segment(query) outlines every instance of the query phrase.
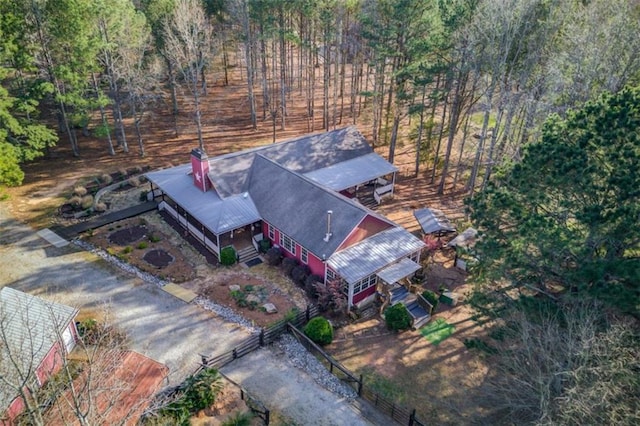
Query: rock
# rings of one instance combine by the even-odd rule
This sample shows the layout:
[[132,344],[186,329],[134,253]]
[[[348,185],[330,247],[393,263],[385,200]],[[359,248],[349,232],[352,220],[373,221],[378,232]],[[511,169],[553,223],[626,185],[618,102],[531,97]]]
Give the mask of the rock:
[[250,303],[254,302],[256,303],[260,303],[261,300],[260,299],[257,295],[253,294],[250,294],[246,296],[246,301]]
[[234,284],[229,286],[229,289],[231,292],[236,291],[240,291],[241,289],[240,285]]
[[278,312],[277,309],[273,303],[265,303],[263,306],[266,312],[272,314],[272,313],[276,313]]

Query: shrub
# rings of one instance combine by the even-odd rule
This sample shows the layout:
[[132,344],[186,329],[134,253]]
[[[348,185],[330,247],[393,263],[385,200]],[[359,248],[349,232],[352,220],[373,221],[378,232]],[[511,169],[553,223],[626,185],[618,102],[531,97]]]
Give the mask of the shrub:
[[316,288],[317,283],[324,286],[324,281],[322,277],[318,275],[308,275],[305,280],[305,290],[308,296],[315,300],[318,296]]
[[339,312],[345,310],[347,305],[347,298],[342,289],[342,284],[340,280],[334,280],[325,284],[321,282],[316,283],[314,287],[318,297],[318,304],[320,309],[324,311],[330,310],[334,312]]
[[280,248],[276,247],[271,247],[265,254],[265,259],[267,263],[271,266],[277,266],[281,263],[283,256],[281,251]]
[[102,212],[106,211],[107,207],[105,203],[101,202],[99,202],[94,206],[94,210],[97,212]]
[[142,250],[147,248],[148,247],[148,243],[143,241],[144,242],[140,242],[137,246],[137,248]]
[[234,415],[230,417],[226,420],[221,423],[221,426],[250,426],[253,416],[250,412],[243,412],[237,411]]
[[69,199],[69,204],[70,204],[74,207],[78,207],[80,206],[82,201],[81,197],[78,196],[74,196]]
[[291,277],[291,274],[294,268],[298,266],[298,263],[296,259],[287,257],[282,260],[282,268],[284,272],[287,276]]
[[269,239],[263,238],[259,243],[259,251],[264,254],[265,253],[272,247],[272,244],[270,240]]
[[391,330],[397,331],[409,329],[411,325],[411,316],[403,303],[398,303],[394,305],[387,308],[384,313],[385,315],[385,320],[387,327]]
[[149,237],[149,241],[153,242],[151,243],[156,243],[160,241],[161,239],[161,238],[155,235],[150,235]]
[[113,179],[110,174],[104,174],[102,175],[101,175],[100,179],[104,184],[108,185],[112,183],[113,181]]
[[306,336],[316,343],[323,346],[331,343],[333,339],[333,328],[330,322],[326,318],[322,317],[313,317],[304,328],[304,332]]
[[123,255],[124,254],[128,254],[131,253],[133,249],[131,248],[133,247],[127,246],[122,250]]
[[137,187],[140,186],[140,181],[138,177],[130,177],[127,182],[128,182],[129,185],[133,187]]
[[296,284],[301,287],[305,288],[306,279],[310,274],[310,268],[306,265],[299,265],[294,267],[291,273],[291,277]]
[[145,190],[142,190],[139,197],[139,200],[143,202],[148,201],[148,195],[149,191]]
[[123,179],[128,176],[128,172],[127,170],[123,168],[124,169],[119,169],[118,172],[121,178],[122,179]]
[[437,294],[432,291],[428,290],[424,290],[421,295],[425,299],[432,305],[434,310],[435,310],[438,304],[439,300],[439,298]]
[[93,204],[93,200],[94,200],[92,195],[86,195],[81,198],[81,202],[80,204],[83,210],[84,209],[89,209]]
[[237,260],[236,253],[235,249],[231,246],[226,246],[228,247],[223,248],[220,253],[220,263],[225,266],[230,266],[236,263]]
[[83,186],[76,186],[73,191],[74,195],[81,197],[85,196],[88,192],[86,188]]

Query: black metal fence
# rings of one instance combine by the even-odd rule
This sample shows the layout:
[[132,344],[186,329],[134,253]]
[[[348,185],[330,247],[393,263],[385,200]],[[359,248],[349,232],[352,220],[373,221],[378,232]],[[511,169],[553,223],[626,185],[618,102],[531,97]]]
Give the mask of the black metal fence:
[[290,331],[305,348],[312,354],[333,374],[338,378],[353,387],[359,396],[370,402],[381,412],[387,415],[399,424],[413,426],[425,426],[426,424],[417,418],[415,409],[411,410],[383,396],[366,386],[362,375],[356,375],[328,354],[312,341],[302,332],[292,324],[288,325]]

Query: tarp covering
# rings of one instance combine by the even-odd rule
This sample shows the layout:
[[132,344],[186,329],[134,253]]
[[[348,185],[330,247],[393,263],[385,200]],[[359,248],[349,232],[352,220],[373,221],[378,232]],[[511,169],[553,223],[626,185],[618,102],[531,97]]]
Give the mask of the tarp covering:
[[466,248],[471,247],[475,243],[478,232],[474,228],[470,227],[457,236],[445,245],[448,247],[461,247]]
[[403,258],[398,262],[387,267],[378,272],[377,276],[387,283],[392,284],[412,274],[421,268],[421,266],[415,262],[408,258]]
[[413,214],[420,225],[424,233],[427,234],[442,232],[452,232],[456,230],[441,210],[425,208],[423,209],[415,210]]

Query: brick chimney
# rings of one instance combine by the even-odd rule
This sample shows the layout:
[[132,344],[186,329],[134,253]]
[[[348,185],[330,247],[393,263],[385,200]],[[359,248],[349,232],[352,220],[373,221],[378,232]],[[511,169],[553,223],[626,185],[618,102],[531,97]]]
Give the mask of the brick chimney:
[[208,177],[209,167],[209,162],[206,153],[198,148],[192,150],[191,155],[191,161],[194,183],[194,185],[200,189],[204,192],[208,190],[210,186]]

